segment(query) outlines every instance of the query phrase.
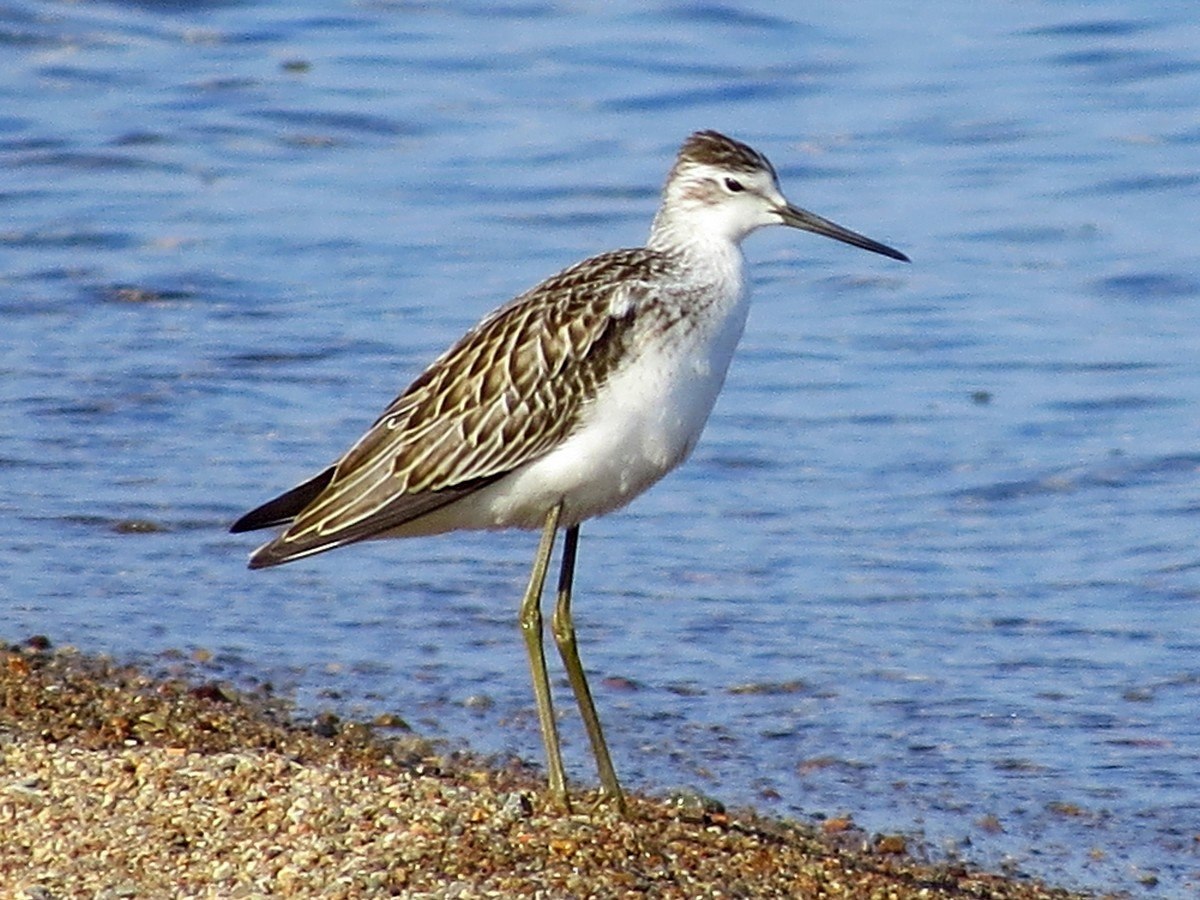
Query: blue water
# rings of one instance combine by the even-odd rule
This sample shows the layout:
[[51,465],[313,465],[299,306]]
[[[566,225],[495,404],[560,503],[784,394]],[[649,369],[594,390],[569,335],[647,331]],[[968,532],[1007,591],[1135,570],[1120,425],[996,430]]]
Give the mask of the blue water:
[[[779,4],[274,2],[24,3],[0,8],[0,519],[2,630],[9,641],[32,633],[129,658],[205,647],[229,678],[271,680],[305,706],[356,715],[387,709],[453,744],[542,758],[514,611],[536,540],[531,534],[465,535],[354,548],[262,574],[243,568],[255,537],[226,534],[233,517],[331,462],[430,358],[493,306],[584,254],[642,242],[675,147],[692,129],[719,127],[769,153],[792,200],[910,253],[911,267],[782,229],[748,241],[756,303],[722,400],[692,461],[626,511],[585,526],[577,584],[581,640],[619,771],[630,786],[660,792],[681,784],[787,816],[850,813],[864,828],[922,835],[933,854],[956,854],[1066,884],[1157,897],[1194,896],[1200,875],[1200,283],[1196,247],[1200,185],[1200,13],[1193,2],[823,3],[795,18]],[[595,780],[574,714],[565,731],[575,781]]]

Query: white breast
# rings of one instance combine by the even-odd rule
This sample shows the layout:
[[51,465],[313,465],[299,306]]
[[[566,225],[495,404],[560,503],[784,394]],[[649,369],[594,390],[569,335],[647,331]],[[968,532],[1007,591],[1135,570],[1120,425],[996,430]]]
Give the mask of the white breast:
[[719,393],[746,320],[748,304],[741,277],[741,253],[735,245],[724,243],[707,249],[698,268],[692,270],[699,283],[669,285],[635,312],[643,321],[632,333],[626,363],[618,365],[585,409],[578,426],[563,443],[540,458],[452,504],[399,527],[386,536],[411,536],[459,529],[540,528],[549,509],[563,501],[562,525],[569,525],[619,509],[684,461],[697,443]]
[[621,508],[686,459],[697,442],[720,391],[746,319],[747,305],[740,289],[727,309],[711,309],[641,343],[628,363],[616,370],[587,409],[580,427],[559,448],[509,476],[487,491],[494,527],[539,527],[547,509],[560,498],[564,499],[563,524],[571,524]]

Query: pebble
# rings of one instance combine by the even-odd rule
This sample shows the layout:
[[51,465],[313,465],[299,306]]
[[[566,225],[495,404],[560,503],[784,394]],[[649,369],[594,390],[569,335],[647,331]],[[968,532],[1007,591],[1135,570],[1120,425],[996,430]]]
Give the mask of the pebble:
[[153,679],[138,669],[64,650],[0,644],[0,897],[40,900],[137,897],[436,898],[540,897],[655,898],[975,898],[979,900],[1079,900],[1083,895],[953,865],[931,865],[908,858],[903,836],[886,836],[874,850],[848,819],[837,833],[710,805],[630,796],[631,818],[622,820],[596,793],[575,793],[570,811],[557,808],[528,767],[493,768],[461,755],[445,759],[418,737],[374,737],[368,724],[333,728],[296,725],[276,701],[242,696],[232,687],[197,692],[183,679]]

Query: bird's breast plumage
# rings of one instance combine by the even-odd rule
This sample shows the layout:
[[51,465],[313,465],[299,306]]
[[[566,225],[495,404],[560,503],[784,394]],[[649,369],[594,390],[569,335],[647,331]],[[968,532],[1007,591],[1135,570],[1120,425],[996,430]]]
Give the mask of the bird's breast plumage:
[[716,283],[698,283],[693,280],[664,281],[636,298],[619,360],[582,406],[567,439],[490,488],[490,507],[495,526],[537,527],[547,507],[562,498],[564,522],[576,522],[621,508],[686,459],[699,438],[721,388],[746,319],[747,303],[738,272]]

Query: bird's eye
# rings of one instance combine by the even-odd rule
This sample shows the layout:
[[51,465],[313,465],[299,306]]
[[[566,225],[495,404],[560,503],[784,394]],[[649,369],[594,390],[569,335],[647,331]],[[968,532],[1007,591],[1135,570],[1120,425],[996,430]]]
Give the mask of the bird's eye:
[[740,192],[744,190],[744,186],[737,180],[728,176],[724,182],[726,188],[732,193]]

